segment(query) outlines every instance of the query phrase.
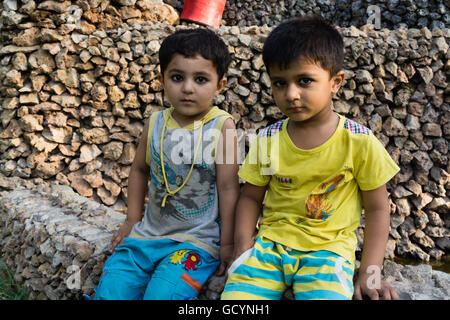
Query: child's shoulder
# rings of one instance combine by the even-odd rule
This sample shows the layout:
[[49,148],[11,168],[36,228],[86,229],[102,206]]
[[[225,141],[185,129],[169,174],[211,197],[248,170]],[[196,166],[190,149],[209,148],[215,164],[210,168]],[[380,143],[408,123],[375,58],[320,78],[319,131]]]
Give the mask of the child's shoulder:
[[344,119],[343,123],[344,121],[343,128],[350,134],[354,134],[370,135],[370,129],[363,125],[353,120],[343,117]]
[[271,137],[282,130],[283,126],[283,124],[286,119],[283,119],[273,124],[261,129],[258,134],[260,136],[258,137],[264,138]]

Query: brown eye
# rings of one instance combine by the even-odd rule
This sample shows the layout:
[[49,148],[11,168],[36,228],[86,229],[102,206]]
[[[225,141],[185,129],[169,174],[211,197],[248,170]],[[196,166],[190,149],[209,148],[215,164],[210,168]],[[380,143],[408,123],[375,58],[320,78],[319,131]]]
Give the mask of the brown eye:
[[310,84],[313,80],[308,78],[303,78],[298,81],[299,85],[305,86],[306,85]]
[[183,80],[183,77],[180,75],[177,74],[173,75],[170,77],[172,81],[179,82]]
[[208,81],[208,79],[204,77],[198,77],[195,79],[197,83],[204,83]]

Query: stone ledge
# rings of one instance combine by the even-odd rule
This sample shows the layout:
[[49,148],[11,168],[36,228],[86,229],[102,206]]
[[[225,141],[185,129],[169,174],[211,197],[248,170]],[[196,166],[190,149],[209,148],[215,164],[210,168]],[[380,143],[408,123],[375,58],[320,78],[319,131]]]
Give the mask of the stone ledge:
[[[35,186],[28,184],[28,188],[18,185],[16,190],[0,192],[0,252],[4,261],[13,271],[15,280],[23,285],[29,293],[29,299],[49,299],[54,300],[81,299],[82,294],[92,295],[99,279],[103,265],[107,258],[110,239],[126,217],[105,206],[77,194],[69,186],[43,184]],[[430,265],[410,266],[402,266],[386,259],[384,267],[385,277],[397,290],[401,299],[411,300],[441,300],[450,298],[450,274],[438,271],[433,271]],[[224,286],[224,277],[211,276],[198,298],[214,300],[219,299]],[[293,299],[292,291],[288,290],[282,299]]]
[[57,299],[80,298],[81,292],[91,294],[98,281],[102,266],[107,257],[107,252],[113,232],[117,229],[126,217],[107,207],[76,194],[70,187],[58,185],[49,186],[38,186],[31,189],[23,189],[10,192],[1,192],[0,197],[0,222],[1,232],[0,241],[1,253],[6,263],[15,273],[15,280],[23,284],[30,293],[30,299]]

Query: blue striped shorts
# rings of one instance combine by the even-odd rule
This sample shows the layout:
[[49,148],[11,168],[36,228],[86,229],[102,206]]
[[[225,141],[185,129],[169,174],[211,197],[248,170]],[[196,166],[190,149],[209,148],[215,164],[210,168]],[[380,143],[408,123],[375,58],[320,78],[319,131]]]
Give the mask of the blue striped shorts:
[[253,248],[246,251],[230,266],[228,279],[221,298],[225,300],[257,300],[261,299],[278,300],[282,298],[284,291],[292,285],[295,299],[300,300],[322,299],[331,300],[350,300],[353,295],[353,280],[354,266],[338,255],[329,251],[314,251],[304,252],[291,249],[262,237],[258,237]]

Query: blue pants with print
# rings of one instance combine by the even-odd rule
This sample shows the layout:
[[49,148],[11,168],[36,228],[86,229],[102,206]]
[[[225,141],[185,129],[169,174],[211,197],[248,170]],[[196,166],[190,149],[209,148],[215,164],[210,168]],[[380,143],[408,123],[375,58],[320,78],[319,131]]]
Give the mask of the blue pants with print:
[[204,251],[188,243],[182,243],[167,239],[157,240],[143,240],[131,238],[125,238],[122,244],[116,247],[115,252],[109,257],[104,266],[101,278],[96,290],[94,300],[177,300],[194,299],[198,294],[202,286],[219,265],[219,261]]

